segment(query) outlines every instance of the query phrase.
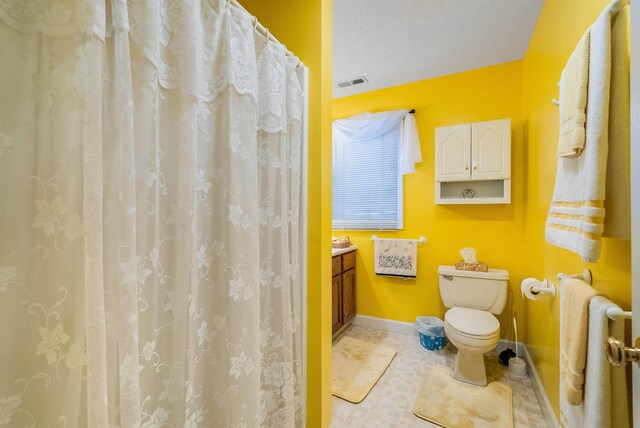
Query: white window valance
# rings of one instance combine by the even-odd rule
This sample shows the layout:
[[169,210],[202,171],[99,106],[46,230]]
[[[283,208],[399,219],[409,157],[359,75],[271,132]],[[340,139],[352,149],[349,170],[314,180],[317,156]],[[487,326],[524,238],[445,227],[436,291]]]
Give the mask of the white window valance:
[[373,113],[368,112],[342,119],[333,121],[333,141],[344,142],[344,141],[363,142],[376,140],[397,126],[402,122],[402,136],[400,142],[400,173],[404,175],[415,171],[415,164],[422,161],[420,142],[414,115],[407,109]]

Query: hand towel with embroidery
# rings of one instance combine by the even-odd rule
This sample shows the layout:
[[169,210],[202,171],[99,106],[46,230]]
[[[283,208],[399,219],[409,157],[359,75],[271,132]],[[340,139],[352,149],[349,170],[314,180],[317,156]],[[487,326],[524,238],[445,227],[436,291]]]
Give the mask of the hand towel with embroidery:
[[382,275],[415,278],[417,271],[417,243],[415,240],[393,239],[382,239],[378,238],[374,240],[374,256],[375,274]]

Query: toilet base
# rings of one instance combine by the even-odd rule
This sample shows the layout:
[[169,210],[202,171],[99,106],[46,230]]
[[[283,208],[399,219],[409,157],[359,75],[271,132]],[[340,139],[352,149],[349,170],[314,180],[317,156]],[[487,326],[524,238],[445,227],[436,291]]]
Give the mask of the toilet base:
[[460,381],[484,387],[487,386],[487,381],[486,372],[483,355],[485,354],[468,352],[458,349],[455,361],[455,370],[453,374],[453,378]]

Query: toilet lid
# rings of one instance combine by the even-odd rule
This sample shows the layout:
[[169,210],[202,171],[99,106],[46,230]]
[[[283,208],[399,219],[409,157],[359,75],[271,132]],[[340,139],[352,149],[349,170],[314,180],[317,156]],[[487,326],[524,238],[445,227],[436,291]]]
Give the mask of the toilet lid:
[[498,320],[489,312],[466,308],[455,307],[448,310],[445,315],[445,322],[458,331],[465,334],[476,336],[488,336],[494,334],[499,331],[500,325]]

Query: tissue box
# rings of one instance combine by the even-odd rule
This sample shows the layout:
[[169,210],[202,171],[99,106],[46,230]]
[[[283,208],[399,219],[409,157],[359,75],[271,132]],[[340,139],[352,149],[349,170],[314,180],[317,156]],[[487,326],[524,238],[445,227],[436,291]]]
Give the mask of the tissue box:
[[455,268],[458,270],[473,271],[482,272],[486,272],[488,271],[488,267],[485,263],[481,262],[474,263],[470,263],[462,261],[460,261],[455,263]]

